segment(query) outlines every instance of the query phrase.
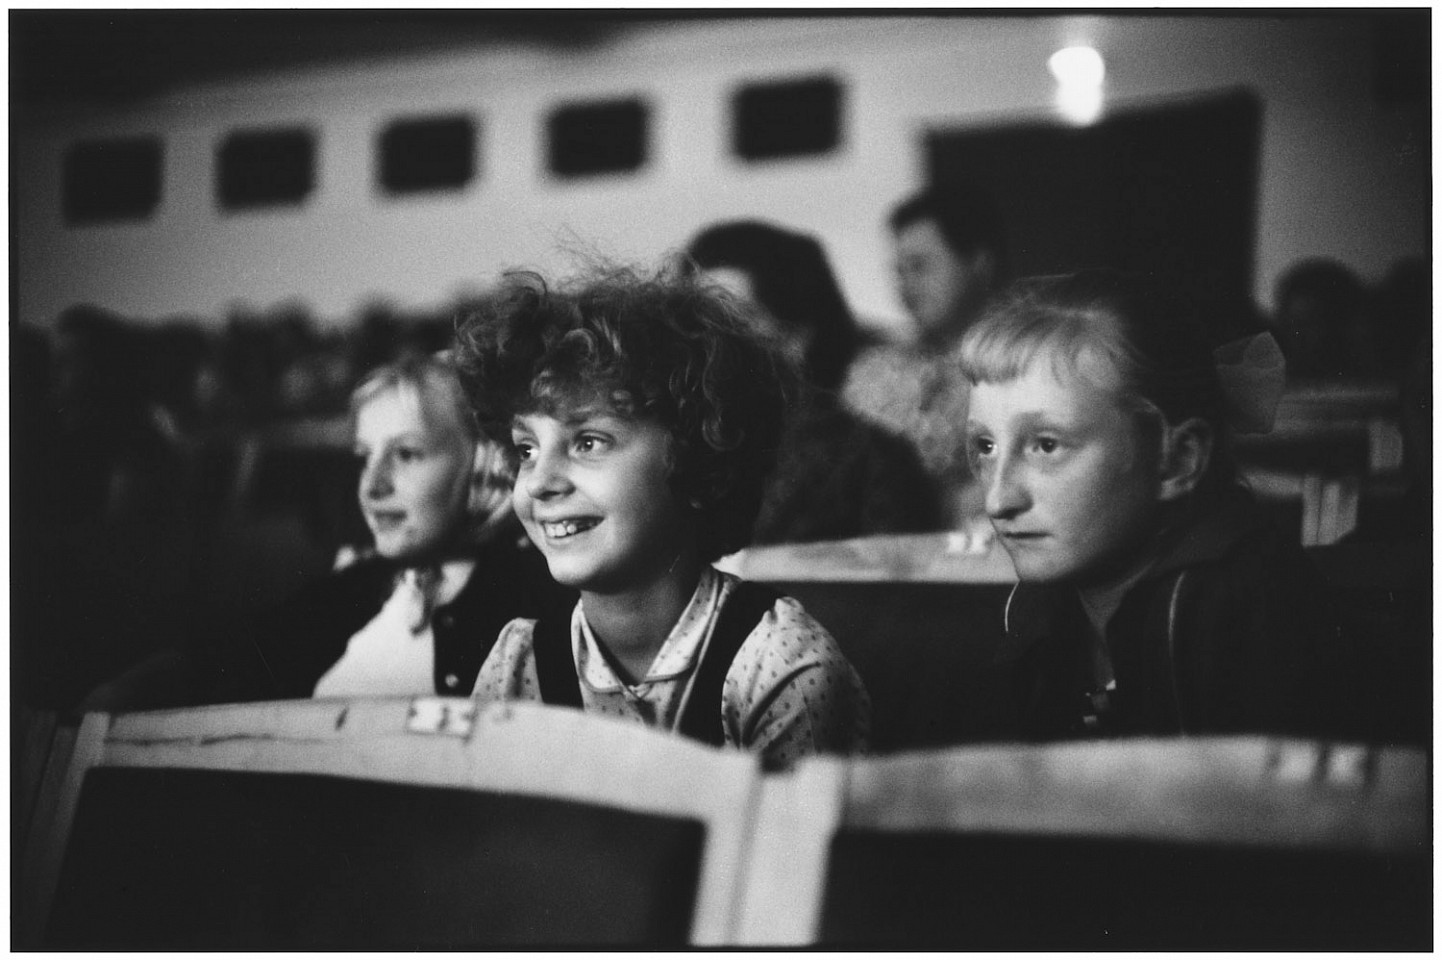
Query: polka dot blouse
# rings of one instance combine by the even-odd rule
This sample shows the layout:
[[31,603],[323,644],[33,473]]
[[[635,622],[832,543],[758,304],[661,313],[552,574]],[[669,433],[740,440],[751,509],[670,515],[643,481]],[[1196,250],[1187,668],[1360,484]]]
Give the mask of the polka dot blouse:
[[[726,675],[720,709],[726,745],[760,753],[766,769],[785,769],[805,755],[818,752],[847,754],[864,751],[870,732],[870,703],[859,677],[829,633],[792,598],[782,596],[745,639]],[[685,609],[643,679],[633,685],[626,684],[608,665],[578,603],[572,614],[571,635],[584,709],[649,726],[674,729],[698,655],[714,627],[721,609],[739,582],[734,576],[707,567]],[[473,695],[483,702],[506,700],[540,700],[532,643],[534,620],[518,619],[508,623],[480,671]]]

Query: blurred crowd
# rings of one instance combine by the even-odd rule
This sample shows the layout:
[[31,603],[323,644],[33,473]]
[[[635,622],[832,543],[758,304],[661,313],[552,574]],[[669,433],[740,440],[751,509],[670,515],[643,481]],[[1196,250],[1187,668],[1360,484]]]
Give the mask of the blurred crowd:
[[167,503],[174,494],[176,461],[185,446],[228,438],[291,421],[342,416],[351,390],[367,370],[411,352],[433,352],[448,346],[459,304],[428,314],[403,314],[381,305],[370,306],[343,326],[322,326],[300,306],[284,306],[268,313],[235,312],[222,323],[189,317],[157,321],[126,317],[101,307],[84,304],[65,309],[47,333],[24,324],[12,329],[17,422],[23,436],[45,437],[36,452],[53,461],[52,496],[72,519],[144,513]]

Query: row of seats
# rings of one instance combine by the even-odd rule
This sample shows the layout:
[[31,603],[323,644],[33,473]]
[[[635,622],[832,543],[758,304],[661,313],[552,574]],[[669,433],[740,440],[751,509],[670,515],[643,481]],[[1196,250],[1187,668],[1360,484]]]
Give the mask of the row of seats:
[[954,748],[867,758],[811,758],[789,774],[763,775],[752,756],[716,750],[619,721],[529,703],[478,708],[470,700],[299,701],[86,717],[72,743],[60,742],[26,794],[15,946],[52,949],[258,949],[802,945],[1017,949],[1428,949],[1432,940],[1427,762],[1421,751],[1253,738]]

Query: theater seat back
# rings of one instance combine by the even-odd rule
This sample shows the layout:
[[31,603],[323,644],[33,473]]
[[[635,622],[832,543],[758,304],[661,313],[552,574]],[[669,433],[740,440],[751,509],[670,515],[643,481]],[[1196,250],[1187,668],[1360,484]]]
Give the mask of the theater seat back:
[[747,941],[852,948],[979,950],[1427,950],[1431,943],[1431,865],[1425,756],[1421,752],[1252,737],[1053,745],[958,748],[852,761],[809,760],[786,787],[769,798],[767,821],[793,836],[784,859],[764,845],[753,868],[741,930]]
[[412,949],[610,946],[672,947],[726,942],[749,838],[749,814],[761,773],[753,757],[705,747],[648,729],[537,704],[500,705],[479,712],[469,700],[305,701],[86,717],[66,781],[44,804],[26,851],[18,943],[32,948],[130,950]]

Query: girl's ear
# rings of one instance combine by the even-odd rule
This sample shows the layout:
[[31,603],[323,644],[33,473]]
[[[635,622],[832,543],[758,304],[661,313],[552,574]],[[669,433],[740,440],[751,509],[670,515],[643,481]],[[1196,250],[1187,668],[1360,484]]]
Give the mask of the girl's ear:
[[1159,499],[1164,502],[1176,500],[1194,491],[1204,476],[1211,459],[1214,437],[1212,426],[1200,418],[1190,418],[1178,424],[1165,426],[1162,439],[1159,484]]

